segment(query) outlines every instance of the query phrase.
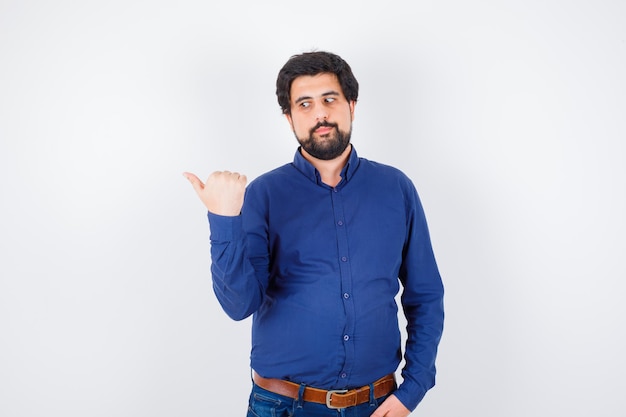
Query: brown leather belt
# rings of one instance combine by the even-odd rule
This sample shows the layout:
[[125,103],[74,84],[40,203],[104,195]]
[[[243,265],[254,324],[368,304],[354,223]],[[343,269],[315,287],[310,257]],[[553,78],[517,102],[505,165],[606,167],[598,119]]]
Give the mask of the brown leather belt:
[[[334,409],[345,408],[369,402],[370,398],[370,385],[359,388],[350,390],[325,390],[306,386],[303,393],[303,401],[325,404],[329,408]],[[253,371],[253,380],[256,385],[268,391],[298,400],[300,385],[292,382],[278,379],[272,379],[264,378]],[[390,374],[381,378],[373,383],[374,389],[374,398],[378,398],[388,394],[397,388],[394,374]]]

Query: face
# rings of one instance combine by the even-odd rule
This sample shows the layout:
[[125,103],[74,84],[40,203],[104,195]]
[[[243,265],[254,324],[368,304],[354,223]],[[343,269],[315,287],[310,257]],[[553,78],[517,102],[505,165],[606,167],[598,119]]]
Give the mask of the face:
[[315,158],[323,160],[330,160],[340,156],[347,147],[350,141],[355,102],[346,100],[338,80],[335,74],[323,73],[313,76],[299,76],[293,80],[290,91],[291,103],[291,114],[286,116],[302,149]]

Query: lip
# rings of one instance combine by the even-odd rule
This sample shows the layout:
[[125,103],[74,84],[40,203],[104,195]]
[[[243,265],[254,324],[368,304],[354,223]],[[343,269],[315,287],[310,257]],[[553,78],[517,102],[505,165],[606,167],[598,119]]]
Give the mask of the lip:
[[321,127],[315,130],[315,133],[322,135],[330,133],[333,129],[332,127],[324,126]]

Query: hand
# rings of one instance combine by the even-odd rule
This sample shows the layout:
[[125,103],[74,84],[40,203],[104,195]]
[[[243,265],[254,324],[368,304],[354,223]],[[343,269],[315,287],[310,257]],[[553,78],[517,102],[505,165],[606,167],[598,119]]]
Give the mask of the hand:
[[371,416],[372,417],[405,417],[409,416],[410,412],[396,397],[392,394],[381,404]]
[[182,174],[189,180],[197,194],[210,213],[226,216],[238,216],[241,212],[243,204],[245,189],[247,180],[246,176],[227,171],[213,172],[208,178],[205,184],[194,174],[186,172]]

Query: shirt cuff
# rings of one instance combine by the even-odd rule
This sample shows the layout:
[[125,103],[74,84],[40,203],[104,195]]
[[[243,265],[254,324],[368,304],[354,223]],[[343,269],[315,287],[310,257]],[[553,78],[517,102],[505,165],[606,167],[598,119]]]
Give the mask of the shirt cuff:
[[412,412],[422,400],[425,396],[426,392],[416,384],[405,380],[398,388],[394,393],[397,399],[408,409]]
[[234,216],[225,216],[207,212],[208,222],[209,220],[210,236],[210,241],[231,241],[238,240],[243,236],[242,219],[242,215]]

